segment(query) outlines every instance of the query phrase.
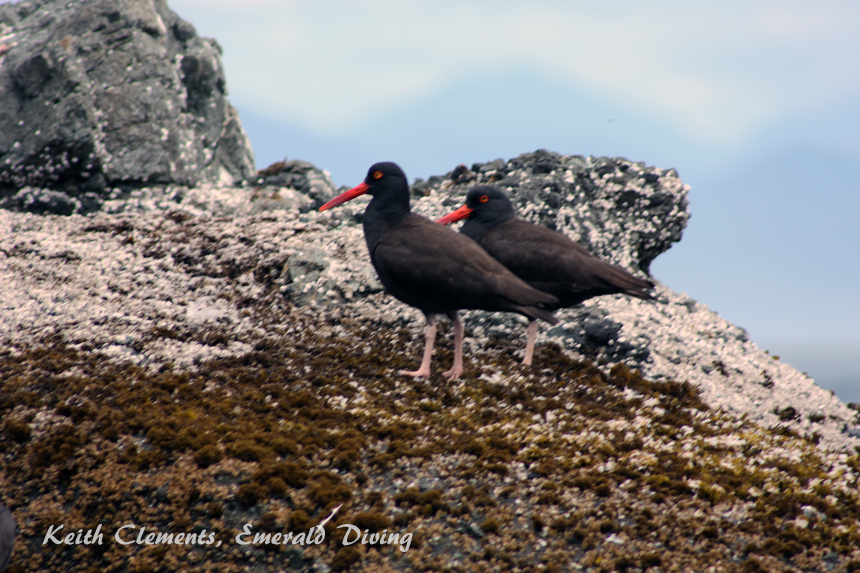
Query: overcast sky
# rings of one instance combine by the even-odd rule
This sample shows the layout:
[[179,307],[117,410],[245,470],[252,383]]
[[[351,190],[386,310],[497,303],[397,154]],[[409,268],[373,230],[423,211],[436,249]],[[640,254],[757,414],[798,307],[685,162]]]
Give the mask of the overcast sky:
[[192,19],[202,33],[213,32],[225,48],[231,93],[239,100],[269,114],[321,134],[341,134],[361,127],[393,106],[400,108],[473,74],[527,68],[573,87],[584,86],[595,96],[621,104],[631,111],[658,117],[694,141],[725,146],[742,144],[767,125],[805,110],[841,103],[860,94],[860,3],[852,1],[826,2],[598,2],[475,2],[463,1],[331,2],[243,0],[184,0],[170,3],[178,13]]
[[331,172],[337,185],[356,185],[374,160],[394,160],[413,178],[444,173],[458,164],[507,158],[542,147],[569,154],[617,155],[663,167],[675,167],[690,188],[692,219],[682,241],[655,261],[651,272],[675,291],[684,291],[750,331],[753,340],[811,375],[845,399],[860,401],[860,137],[860,1],[628,2],[480,2],[460,1],[323,2],[268,0],[183,0],[168,2],[174,10],[221,44],[231,100],[239,110],[261,167],[283,157],[306,159]]

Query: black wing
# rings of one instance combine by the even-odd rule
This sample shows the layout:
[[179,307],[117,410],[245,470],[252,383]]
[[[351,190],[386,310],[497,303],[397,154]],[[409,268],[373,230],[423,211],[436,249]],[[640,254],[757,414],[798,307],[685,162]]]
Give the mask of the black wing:
[[536,305],[556,303],[556,298],[531,287],[486,253],[479,245],[469,238],[414,214],[409,214],[387,231],[372,250],[371,259],[382,283],[391,294],[404,302],[427,312],[444,312],[462,309],[505,310],[545,319],[546,311],[540,312]]
[[642,298],[652,298],[646,293],[653,285],[647,281],[638,278],[621,268],[601,260],[591,254],[583,247],[562,234],[543,227],[512,218],[496,226],[487,233],[481,242],[483,247],[515,274],[536,288],[555,295],[561,300],[563,306],[570,306],[594,296],[616,293],[623,293]]

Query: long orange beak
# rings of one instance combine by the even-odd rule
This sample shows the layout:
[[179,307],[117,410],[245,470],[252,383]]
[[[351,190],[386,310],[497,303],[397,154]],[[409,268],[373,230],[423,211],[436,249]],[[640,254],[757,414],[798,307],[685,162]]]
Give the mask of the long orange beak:
[[469,217],[474,210],[464,205],[452,213],[451,213],[435,221],[440,224],[446,225]]
[[369,186],[364,182],[334,198],[319,208],[320,213],[321,212],[349,201],[364,194],[369,190]]

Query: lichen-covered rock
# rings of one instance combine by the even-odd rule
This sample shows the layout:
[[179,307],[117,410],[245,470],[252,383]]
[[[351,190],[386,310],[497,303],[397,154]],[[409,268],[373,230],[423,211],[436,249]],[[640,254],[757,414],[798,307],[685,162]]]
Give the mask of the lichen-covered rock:
[[0,199],[4,208],[64,214],[96,210],[113,188],[129,189],[158,184],[198,185],[207,183],[225,186],[254,175],[253,154],[235,109],[226,100],[226,83],[220,60],[220,48],[214,40],[198,37],[193,26],[171,11],[164,0],[29,0],[0,6]]
[[296,190],[309,198],[311,203],[301,208],[302,213],[317,209],[334,196],[334,188],[329,174],[318,169],[309,162],[298,160],[287,160],[277,162],[260,171],[249,181],[248,185],[261,188],[287,188]]

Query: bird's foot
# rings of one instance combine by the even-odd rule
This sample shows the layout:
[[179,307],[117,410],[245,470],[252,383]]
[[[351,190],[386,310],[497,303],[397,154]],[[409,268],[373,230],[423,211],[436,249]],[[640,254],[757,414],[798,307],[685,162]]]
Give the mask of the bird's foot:
[[443,375],[450,380],[454,380],[458,379],[460,375],[462,375],[463,371],[462,367],[458,368],[455,367],[443,373]]
[[531,366],[532,364],[532,358],[531,356],[527,356],[523,358],[522,364],[525,366]]
[[430,378],[430,372],[429,368],[427,369],[421,369],[414,371],[399,370],[398,374],[403,375],[410,376],[416,378]]

